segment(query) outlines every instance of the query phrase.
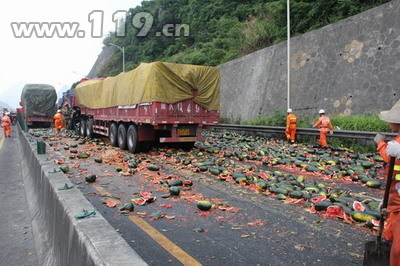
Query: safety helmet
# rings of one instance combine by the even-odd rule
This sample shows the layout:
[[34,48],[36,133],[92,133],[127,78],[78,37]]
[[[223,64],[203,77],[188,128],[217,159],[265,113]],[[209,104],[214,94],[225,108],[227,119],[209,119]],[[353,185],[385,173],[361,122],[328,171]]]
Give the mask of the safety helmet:
[[57,113],[60,113],[62,111],[59,109],[58,108]]
[[398,100],[392,108],[388,111],[382,111],[379,116],[381,120],[385,121],[389,123],[400,124],[400,100]]
[[322,109],[320,109],[319,112],[319,114],[325,114],[325,111]]
[[287,113],[292,113],[293,112],[291,108],[288,108],[287,111]]

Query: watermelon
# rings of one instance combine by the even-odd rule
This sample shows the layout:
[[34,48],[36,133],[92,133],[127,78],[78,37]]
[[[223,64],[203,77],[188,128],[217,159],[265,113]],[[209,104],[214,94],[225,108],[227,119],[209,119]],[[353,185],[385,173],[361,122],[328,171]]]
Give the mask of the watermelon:
[[134,211],[134,205],[131,203],[127,203],[119,209],[121,210],[119,211],[123,211],[126,210],[131,212]]
[[356,211],[360,211],[362,212],[366,209],[365,208],[361,202],[355,201],[354,201],[352,205],[353,210]]
[[379,220],[369,220],[366,222],[366,226],[372,229],[375,228],[379,227]]
[[373,210],[378,209],[380,202],[376,201],[372,201],[368,203],[367,206],[371,209]]
[[370,188],[380,188],[382,183],[380,182],[382,181],[376,180],[370,179],[372,180],[370,180],[366,182],[366,186]]
[[137,168],[137,164],[136,161],[132,160],[128,162],[128,167],[131,168]]
[[317,172],[321,170],[319,169],[318,168],[313,166],[312,166],[310,166],[306,168],[306,171],[311,172]]
[[351,214],[352,219],[357,222],[367,222],[371,220],[375,220],[376,219],[375,216],[362,211],[353,211]]
[[95,182],[96,179],[96,175],[92,174],[93,175],[89,175],[85,177],[85,181],[89,183]]
[[299,175],[301,176],[298,176],[296,180],[298,181],[296,182],[303,183],[305,180],[305,176],[303,175]]
[[328,206],[326,210],[326,215],[329,217],[334,217],[343,218],[344,214],[344,212],[342,208],[342,206]]
[[332,203],[327,201],[321,201],[314,203],[315,208],[317,211],[321,211],[325,210],[330,206],[332,206]]
[[217,168],[211,168],[210,167],[209,172],[214,175],[218,175],[222,172]]
[[159,171],[159,169],[160,169],[158,165],[153,165],[155,164],[151,165],[148,165],[147,168],[148,170],[153,171]]
[[275,197],[279,200],[286,200],[287,198],[287,196],[283,194],[279,194]]
[[170,187],[175,186],[181,186],[183,185],[183,181],[178,179],[174,180],[172,180],[168,182],[168,186]]
[[179,196],[180,192],[180,187],[178,186],[171,186],[169,189],[170,195],[175,196]]
[[207,211],[211,209],[212,205],[209,201],[197,201],[197,208],[203,211]]
[[[82,153],[78,155],[77,154],[77,158],[81,159],[85,159],[89,157],[90,155],[87,153]],[[71,151],[72,153],[72,150]]]
[[373,167],[374,165],[374,163],[367,161],[366,161],[362,163],[362,167],[365,169],[369,169]]
[[300,191],[294,191],[290,192],[289,196],[292,198],[299,199],[303,198],[303,193]]
[[60,170],[64,173],[68,173],[69,169],[69,167],[67,166],[62,166],[64,167],[60,167]]
[[267,188],[267,184],[264,180],[260,180],[256,183],[256,187],[261,190],[265,190]]

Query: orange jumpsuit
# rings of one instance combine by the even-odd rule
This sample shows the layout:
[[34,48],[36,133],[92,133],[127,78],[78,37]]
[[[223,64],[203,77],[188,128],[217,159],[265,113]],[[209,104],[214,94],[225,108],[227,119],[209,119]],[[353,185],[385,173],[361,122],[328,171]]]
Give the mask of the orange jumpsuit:
[[325,116],[327,115],[322,115],[317,121],[315,125],[312,127],[319,127],[320,129],[320,136],[319,145],[321,145],[323,147],[327,147],[328,145],[327,140],[327,136],[329,132],[329,131],[333,130],[333,127],[330,121],[329,117]]
[[285,133],[287,140],[291,140],[291,142],[294,142],[295,138],[297,123],[297,117],[293,114],[291,113],[287,115],[286,122],[286,128]]
[[56,133],[60,132],[59,131],[63,126],[63,115],[61,113],[57,113],[53,116],[54,122],[55,120],[55,125]]
[[3,126],[3,131],[4,137],[11,137],[11,120],[9,116],[7,115],[6,115],[2,117],[1,122],[2,128]]
[[[390,266],[396,266],[400,265],[400,196],[398,190],[400,190],[400,159],[396,159],[395,162],[394,174],[392,182],[390,189],[387,209],[388,215],[386,221],[385,227],[383,233],[383,237],[392,243],[390,258]],[[390,157],[387,152],[388,147],[388,143],[383,140],[378,143],[378,150],[380,154],[386,163],[389,163]],[[400,136],[397,136],[394,140],[400,143]]]

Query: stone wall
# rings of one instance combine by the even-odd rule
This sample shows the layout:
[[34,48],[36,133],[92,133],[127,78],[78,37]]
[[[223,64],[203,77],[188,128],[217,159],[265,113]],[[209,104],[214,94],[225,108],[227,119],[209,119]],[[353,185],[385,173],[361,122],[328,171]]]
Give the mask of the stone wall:
[[[373,113],[389,109],[399,99],[400,69],[400,0],[393,1],[336,23],[291,39],[291,107],[297,113],[313,115],[323,108],[331,115],[343,115]],[[222,78],[221,85],[221,115],[226,118],[245,120],[270,114],[277,110],[286,110],[287,100],[287,55],[286,41],[226,63],[220,66]]]

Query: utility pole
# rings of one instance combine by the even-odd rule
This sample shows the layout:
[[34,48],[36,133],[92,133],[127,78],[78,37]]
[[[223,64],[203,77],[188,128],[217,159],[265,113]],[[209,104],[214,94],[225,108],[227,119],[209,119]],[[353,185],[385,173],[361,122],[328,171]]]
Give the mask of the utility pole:
[[109,43],[107,44],[115,47],[119,49],[122,53],[123,59],[122,57],[123,61],[123,72],[125,72],[125,56],[124,47],[121,47],[117,45],[112,43]]
[[290,56],[290,0],[287,0],[287,109],[291,108],[290,103],[291,105],[290,98]]

